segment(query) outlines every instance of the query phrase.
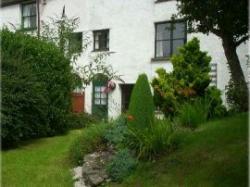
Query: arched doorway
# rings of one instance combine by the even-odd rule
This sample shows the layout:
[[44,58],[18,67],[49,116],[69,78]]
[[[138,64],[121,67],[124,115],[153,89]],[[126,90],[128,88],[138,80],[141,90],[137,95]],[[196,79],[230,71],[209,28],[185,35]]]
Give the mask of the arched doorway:
[[102,74],[97,74],[94,78],[92,82],[93,83],[92,100],[92,114],[97,117],[101,119],[103,119],[107,118],[108,114],[108,95],[105,91],[108,80],[108,78]]

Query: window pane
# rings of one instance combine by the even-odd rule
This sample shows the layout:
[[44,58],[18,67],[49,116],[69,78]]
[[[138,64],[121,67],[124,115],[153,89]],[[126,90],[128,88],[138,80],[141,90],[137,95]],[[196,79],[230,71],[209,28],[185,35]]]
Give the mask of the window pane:
[[97,86],[95,86],[95,92],[100,92],[101,91],[101,87]]
[[34,3],[35,4],[30,4],[30,15],[36,15],[36,4]]
[[164,24],[157,24],[157,29],[156,27],[157,31],[157,37],[156,35],[157,40],[159,40],[170,39],[171,35],[171,25],[170,23],[166,23]]
[[23,27],[26,28],[30,28],[31,27],[30,22],[30,18],[28,17],[24,18],[23,19]]
[[107,87],[103,86],[101,88],[101,92],[104,92],[106,88]]
[[100,98],[101,97],[100,93],[95,93],[95,98]]
[[107,100],[105,99],[101,99],[101,103],[102,105],[106,105],[107,104]]
[[31,28],[35,28],[36,26],[36,17],[34,16],[32,17],[30,17],[30,26]]
[[95,48],[93,49],[98,50],[105,50],[109,48],[109,32],[108,30],[104,30],[102,31],[98,31],[94,32],[94,36]]
[[29,16],[36,15],[36,4],[34,3],[35,4],[31,4],[23,5],[23,15],[24,17]]
[[173,24],[173,39],[176,39],[185,38],[185,23],[183,22],[179,22],[181,23],[177,23]]
[[95,99],[95,104],[98,105],[99,105],[101,100],[99,99]]
[[171,51],[170,42],[171,41],[158,41],[157,44],[156,53],[156,57],[166,57],[170,56]]
[[177,53],[178,52],[178,48],[183,46],[184,44],[184,40],[183,39],[181,40],[173,40],[173,53]]
[[101,93],[101,98],[107,98],[107,94],[105,93]]
[[81,52],[82,50],[82,33],[80,32],[76,33],[72,33],[71,39],[70,39],[69,43],[69,47],[71,51],[77,52]]

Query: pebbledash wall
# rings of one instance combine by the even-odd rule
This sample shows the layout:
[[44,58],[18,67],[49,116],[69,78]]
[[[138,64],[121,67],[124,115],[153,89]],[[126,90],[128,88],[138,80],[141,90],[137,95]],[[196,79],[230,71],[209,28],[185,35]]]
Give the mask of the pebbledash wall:
[[[66,15],[70,17],[80,17],[80,23],[77,32],[85,32],[93,39],[92,30],[109,29],[109,50],[112,54],[107,58],[106,63],[110,63],[122,78],[127,84],[135,82],[139,74],[144,73],[148,75],[149,81],[155,76],[155,70],[160,67],[163,67],[170,71],[172,70],[172,65],[170,61],[156,61],[152,60],[155,52],[155,23],[158,22],[171,20],[172,14],[177,13],[176,2],[171,0],[157,3],[153,0],[64,0],[43,0],[40,7],[41,20],[45,20],[56,15],[61,15],[64,5]],[[187,41],[195,36],[200,39],[201,49],[208,52],[209,55],[212,56],[212,63],[217,65],[217,86],[223,93],[223,98],[225,102],[225,88],[230,77],[226,60],[222,46],[221,40],[213,34],[206,35],[202,34],[187,34]],[[20,3],[15,5],[7,6],[1,8],[1,24],[10,25],[9,22],[18,27],[21,22],[21,12]],[[108,115],[110,118],[118,116],[121,112],[121,88],[117,86],[115,90],[108,95]],[[246,77],[247,77],[247,60],[246,56],[248,53],[247,45],[244,44],[239,46],[237,51]],[[92,107],[92,84],[85,89],[85,111],[91,113]],[[91,43],[86,52],[78,59],[77,63],[81,66],[88,62],[90,57],[94,55],[93,48],[93,43]],[[115,82],[119,85],[121,82]]]

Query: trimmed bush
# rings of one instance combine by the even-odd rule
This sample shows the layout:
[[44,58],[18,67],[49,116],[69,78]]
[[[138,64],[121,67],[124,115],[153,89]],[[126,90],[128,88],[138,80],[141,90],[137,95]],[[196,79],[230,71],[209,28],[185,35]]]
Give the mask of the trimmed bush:
[[154,106],[152,94],[151,92],[149,83],[146,74],[140,74],[138,78],[132,92],[131,98],[129,106],[129,115],[131,115],[132,119],[133,120],[129,120],[129,125],[132,127],[138,128],[142,128],[151,127],[149,126],[153,123],[154,113]]
[[68,128],[67,117],[70,111],[71,103],[71,96],[70,94],[73,89],[74,81],[74,77],[72,73],[72,68],[69,60],[65,58],[63,53],[53,44],[19,32],[14,33],[5,29],[0,31],[0,33],[2,48],[1,52],[2,58],[2,86],[3,84],[2,90],[3,100],[1,114],[3,120],[2,131],[2,146],[14,144],[20,140],[42,136],[49,136],[66,132]]
[[133,158],[128,149],[122,149],[124,150],[120,150],[114,157],[107,167],[107,171],[109,175],[113,181],[120,182],[125,178],[130,175],[132,171],[136,168],[137,163],[136,159]]
[[81,135],[75,139],[70,148],[69,153],[69,157],[73,165],[81,165],[83,162],[84,155],[98,150],[102,150],[106,146],[105,144],[106,142],[104,138],[104,135],[106,131],[109,126],[108,124],[96,124],[84,129]]

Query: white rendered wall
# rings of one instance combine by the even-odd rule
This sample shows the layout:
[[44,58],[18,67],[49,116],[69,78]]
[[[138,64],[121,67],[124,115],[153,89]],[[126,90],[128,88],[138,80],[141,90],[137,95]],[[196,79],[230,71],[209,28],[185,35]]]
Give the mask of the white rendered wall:
[[[92,31],[102,29],[110,29],[110,51],[114,52],[107,58],[106,62],[112,65],[114,69],[121,75],[125,83],[135,83],[139,74],[144,73],[148,75],[149,81],[155,76],[155,70],[160,67],[164,67],[168,71],[172,71],[172,65],[170,61],[153,62],[150,60],[154,57],[155,43],[155,28],[154,24],[157,22],[171,20],[172,14],[177,13],[176,5],[176,1],[171,1],[159,3],[155,3],[154,0],[70,0],[47,0],[46,5],[41,5],[41,20],[47,20],[49,17],[60,16],[64,5],[67,17],[80,17],[80,23],[77,31],[86,32],[93,40]],[[212,58],[212,63],[216,63],[218,68],[217,77],[217,86],[224,93],[229,77],[228,69],[221,41],[218,37],[212,34],[208,36],[203,34],[188,34],[188,40],[195,36],[200,38],[201,50],[207,51]],[[1,8],[1,23],[11,22],[14,24],[20,24],[21,20],[20,5],[15,5]],[[121,92],[117,81],[117,87],[109,96],[109,108],[108,113],[109,117],[115,117],[121,113]],[[240,45],[237,51],[246,77],[247,77],[247,67],[246,65],[247,45]],[[92,42],[87,51],[78,59],[77,63],[80,67],[89,62],[90,57],[95,55]],[[85,110],[91,114],[92,96],[92,87],[90,84],[85,91]]]

